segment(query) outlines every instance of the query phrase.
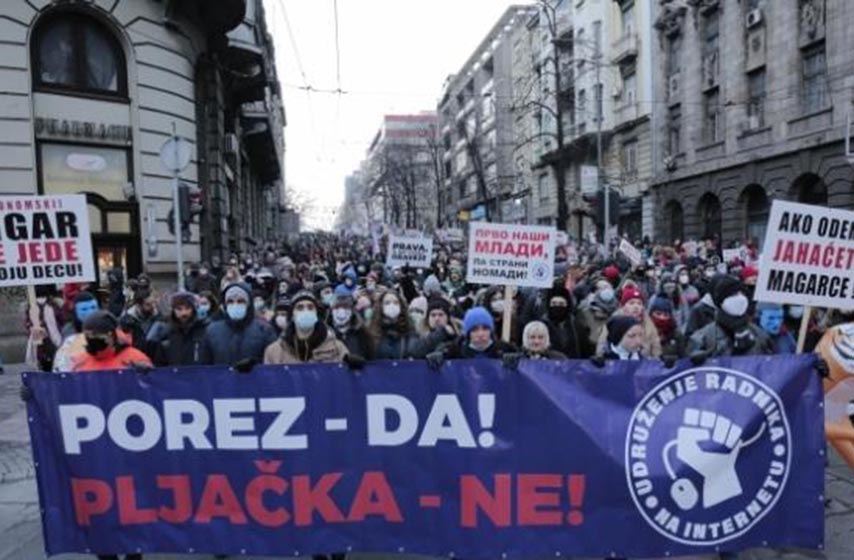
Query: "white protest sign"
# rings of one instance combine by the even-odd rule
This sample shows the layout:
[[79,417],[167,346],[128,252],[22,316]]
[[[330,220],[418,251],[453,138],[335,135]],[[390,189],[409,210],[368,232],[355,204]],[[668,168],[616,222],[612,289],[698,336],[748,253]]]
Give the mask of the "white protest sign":
[[560,246],[567,245],[569,241],[569,240],[568,236],[566,232],[558,231],[556,233],[556,244]]
[[400,267],[407,266],[419,268],[425,268],[430,266],[432,261],[433,241],[432,237],[389,235],[388,252],[386,263],[388,267]]
[[629,260],[633,266],[638,266],[642,264],[643,260],[642,256],[639,250],[634,247],[630,242],[625,239],[622,239],[619,246],[619,251],[625,255]]
[[86,196],[80,195],[63,195],[59,196],[0,196],[0,240],[0,287],[96,281]]
[[460,243],[464,241],[464,234],[462,229],[458,228],[445,228],[436,231],[436,238],[442,243]]
[[854,266],[854,212],[776,200],[771,209],[755,294],[755,300],[775,303],[846,309],[854,309],[854,282],[851,277]]
[[553,281],[556,232],[554,228],[539,226],[528,226],[486,223],[472,223],[470,227],[467,269],[467,282],[477,284],[524,286],[544,288],[551,287]]

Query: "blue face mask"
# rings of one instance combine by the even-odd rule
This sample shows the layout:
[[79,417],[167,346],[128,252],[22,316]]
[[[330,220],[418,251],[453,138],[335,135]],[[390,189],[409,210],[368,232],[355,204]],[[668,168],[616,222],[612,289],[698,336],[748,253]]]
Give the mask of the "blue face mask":
[[770,335],[776,335],[780,334],[783,321],[783,314],[782,310],[766,310],[761,312],[759,320],[761,328]]
[[247,304],[243,303],[236,303],[227,305],[226,311],[229,318],[234,321],[239,321],[243,320],[246,316],[247,312]]
[[294,314],[294,323],[298,330],[305,332],[313,329],[318,320],[316,311],[299,311]]
[[197,309],[197,315],[200,319],[204,319],[207,318],[210,311],[210,306],[208,305],[200,305]]
[[98,303],[94,300],[90,300],[84,301],[75,304],[75,313],[76,317],[81,323],[85,321],[88,316],[89,316],[98,310]]

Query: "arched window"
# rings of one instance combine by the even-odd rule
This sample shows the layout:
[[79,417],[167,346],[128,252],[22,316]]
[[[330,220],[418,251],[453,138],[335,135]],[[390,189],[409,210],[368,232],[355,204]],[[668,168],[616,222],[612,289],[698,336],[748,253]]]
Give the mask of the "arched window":
[[746,223],[745,236],[759,246],[763,243],[769,217],[770,203],[764,189],[759,185],[754,184],[747,187],[742,195],[744,200],[746,215]]
[[707,193],[701,197],[699,204],[699,213],[701,221],[701,229],[703,233],[703,238],[716,238],[720,244],[722,235],[722,226],[721,205],[718,197],[711,193]]
[[66,12],[59,12],[42,18],[34,32],[31,47],[34,89],[40,90],[122,97],[127,97],[126,66],[122,47],[116,37],[100,22],[83,14]]
[[672,243],[678,240],[684,240],[684,213],[681,204],[674,200],[671,200],[666,206],[665,210],[669,225],[669,238],[667,242]]
[[794,181],[793,186],[793,196],[799,202],[814,205],[827,206],[828,202],[828,195],[826,186],[818,175],[811,173],[806,173]]

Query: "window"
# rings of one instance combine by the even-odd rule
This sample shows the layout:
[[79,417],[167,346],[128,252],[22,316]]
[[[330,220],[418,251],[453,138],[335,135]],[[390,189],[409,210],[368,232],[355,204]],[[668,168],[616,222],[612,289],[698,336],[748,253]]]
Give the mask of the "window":
[[496,109],[495,98],[494,94],[490,92],[484,95],[482,99],[482,118],[484,123],[491,122],[494,118],[496,113]]
[[498,175],[497,172],[497,166],[494,162],[486,167],[484,174],[484,180],[488,183],[492,183],[497,180]]
[[464,180],[462,180],[458,182],[458,191],[459,199],[461,199],[465,198],[467,194],[466,192],[467,182]]
[[766,92],[765,77],[766,74],[764,69],[760,69],[748,75],[748,128],[755,129],[764,126],[764,116]]
[[578,99],[577,106],[579,115],[582,122],[587,120],[587,104],[586,91],[583,89],[578,91]]
[[622,6],[622,31],[623,37],[631,36],[634,32],[634,22],[635,6],[633,0],[632,2],[628,2]]
[[676,106],[669,109],[668,116],[668,135],[667,139],[668,143],[668,152],[672,157],[682,152],[681,151],[681,106]]
[[466,170],[468,166],[468,156],[467,149],[462,149],[456,154],[455,158],[454,167],[458,173],[462,172]]
[[684,215],[682,206],[677,201],[670,201],[667,206],[666,214],[669,219],[669,233],[670,237],[669,242],[673,242],[684,239]]
[[719,37],[720,15],[719,10],[714,10],[704,19],[703,40],[703,87],[709,87],[717,84],[719,73]]
[[803,52],[803,98],[802,102],[804,113],[811,113],[825,108],[827,103],[827,70],[824,44],[820,44]]
[[602,22],[597,20],[593,22],[594,38],[594,44],[596,56],[602,56]]
[[747,219],[746,222],[746,237],[757,244],[761,244],[765,238],[765,234],[769,217],[770,204],[764,189],[758,185],[752,185],[745,190]]
[[637,141],[633,140],[623,144],[622,149],[622,163],[624,174],[628,179],[634,179],[637,175],[637,151],[638,145]]
[[443,136],[443,145],[445,150],[448,151],[450,150],[452,145],[452,141],[450,133],[448,133]]
[[682,40],[681,35],[675,35],[668,38],[666,43],[667,49],[666,59],[667,75],[671,76],[679,73],[681,68],[680,63]]
[[126,70],[122,46],[111,32],[94,19],[81,14],[61,12],[48,16],[40,21],[34,33],[32,48],[33,83],[37,89],[127,97]]
[[596,110],[597,112],[595,118],[598,123],[603,117],[603,105],[604,99],[603,84],[600,83],[596,85]]
[[720,141],[721,134],[720,127],[721,113],[719,91],[716,89],[709,92],[704,95],[704,130],[705,140],[707,144],[712,144]]
[[637,94],[637,81],[636,74],[633,73],[623,77],[623,87],[622,98],[624,106],[628,106],[632,105],[636,102]]
[[497,146],[497,132],[494,128],[488,131],[484,136],[484,141],[483,145],[484,155],[488,156],[493,153]]
[[719,241],[721,237],[722,227],[722,222],[721,207],[719,199],[711,193],[707,193],[699,201],[700,215],[704,238],[715,238]]
[[446,160],[444,163],[444,167],[445,177],[448,178],[453,174],[452,169],[452,165],[451,160]]
[[551,186],[549,180],[549,176],[547,172],[538,176],[538,196],[541,202],[547,202],[550,197]]
[[56,143],[41,142],[39,146],[41,184],[43,193],[53,195],[91,193],[109,201],[125,201],[123,190],[129,180],[128,151],[124,149]]

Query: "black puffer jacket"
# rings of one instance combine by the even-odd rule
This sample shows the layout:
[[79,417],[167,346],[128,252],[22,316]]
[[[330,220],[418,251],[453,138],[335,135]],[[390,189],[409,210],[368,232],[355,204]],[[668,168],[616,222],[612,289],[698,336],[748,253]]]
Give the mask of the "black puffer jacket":
[[203,364],[202,357],[202,348],[205,332],[209,324],[207,320],[196,319],[188,325],[181,325],[173,320],[167,323],[161,339],[155,349],[153,359],[155,365],[159,367],[168,366],[187,366]]

